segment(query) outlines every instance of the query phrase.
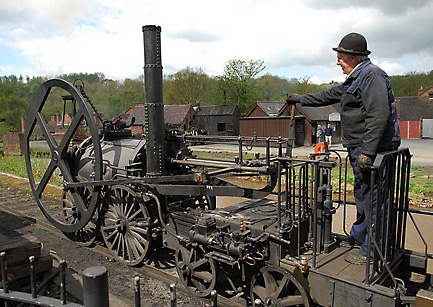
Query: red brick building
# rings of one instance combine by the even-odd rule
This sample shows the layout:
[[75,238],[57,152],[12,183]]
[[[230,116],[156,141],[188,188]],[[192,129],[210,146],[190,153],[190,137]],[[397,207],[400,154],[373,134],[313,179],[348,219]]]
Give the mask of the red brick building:
[[432,128],[430,126],[433,119],[433,87],[429,87],[425,89],[422,88],[418,90],[417,96],[399,97],[396,98],[396,105],[399,118],[399,125],[402,139],[418,139],[424,137],[433,137],[431,134]]

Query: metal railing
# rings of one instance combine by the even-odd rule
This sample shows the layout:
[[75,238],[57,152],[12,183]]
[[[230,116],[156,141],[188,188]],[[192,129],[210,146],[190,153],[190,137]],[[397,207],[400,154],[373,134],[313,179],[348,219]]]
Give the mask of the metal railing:
[[[398,282],[393,275],[391,271],[390,265],[404,253],[407,223],[408,214],[411,217],[409,210],[409,200],[408,196],[411,155],[408,148],[404,148],[399,150],[381,153],[377,155],[369,175],[370,185],[369,201],[371,210],[366,212],[368,237],[367,252],[367,262],[372,262],[372,267],[366,265],[366,274],[365,283],[368,285],[379,279],[383,273],[388,273],[392,280],[396,288]],[[425,247],[425,254],[427,257],[427,245],[421,233],[417,231]],[[415,228],[418,229],[415,220],[412,219]]]
[[[8,307],[15,306],[24,306],[25,304],[52,307],[58,306],[73,307],[109,307],[108,274],[106,267],[100,266],[89,267],[83,271],[83,304],[66,301],[67,290],[66,285],[66,272],[67,264],[63,259],[59,264],[59,269],[50,274],[47,278],[37,285],[36,279],[35,256],[29,256],[30,284],[30,293],[10,289],[9,285],[6,258],[6,252],[0,253],[1,261],[0,301],[0,306]],[[60,274],[60,297],[56,298],[40,295],[41,290],[59,274]],[[141,307],[141,292],[140,277],[136,276],[134,279],[134,307]],[[170,294],[170,307],[176,307],[178,302],[177,293],[177,284],[172,282],[167,290]],[[210,295],[210,307],[218,307],[218,295],[216,290],[213,290]],[[260,301],[254,305],[260,307]]]

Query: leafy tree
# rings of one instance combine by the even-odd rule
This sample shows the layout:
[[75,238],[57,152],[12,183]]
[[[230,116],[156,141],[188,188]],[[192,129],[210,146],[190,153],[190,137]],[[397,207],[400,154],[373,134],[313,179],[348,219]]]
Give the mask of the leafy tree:
[[[164,89],[164,103],[171,104],[191,103],[192,105],[201,104],[223,104],[223,92],[226,90],[227,104],[237,104],[244,115],[255,102],[261,100],[273,101],[284,100],[286,93],[295,93],[302,94],[318,92],[337,85],[333,83],[317,84],[312,83],[310,77],[286,79],[277,76],[267,75],[257,78],[258,74],[264,70],[264,64],[261,60],[247,62],[240,60],[227,61],[223,75],[215,77],[208,77],[202,68],[194,69],[188,66],[175,74],[164,77],[163,83]],[[124,112],[138,102],[144,101],[143,74],[136,79],[127,79],[123,81],[107,80],[104,74],[100,73],[74,73],[57,76],[72,83],[76,78],[84,81],[85,91],[99,112],[103,114],[105,118],[110,119]],[[35,77],[11,75],[7,76],[0,76],[0,117],[7,120],[0,123],[0,131],[15,131],[20,129],[20,118],[24,115],[34,93],[48,77],[44,76]],[[433,71],[423,73],[415,72],[404,75],[390,77],[396,97],[417,95],[417,90],[422,87],[426,88],[433,85]],[[49,98],[43,110],[44,117],[48,119],[54,114],[62,111],[64,101],[55,101],[56,94],[61,89],[56,89]]]
[[417,95],[417,92],[421,87],[426,88],[433,85],[433,70],[427,73],[418,73],[414,72],[407,74],[403,76],[392,76],[390,77],[394,92],[396,97],[413,96]]
[[113,118],[121,113],[126,111],[129,106],[125,106],[121,105],[120,93],[122,85],[119,81],[111,80],[105,80],[98,88],[93,97],[90,98],[94,101],[97,106],[99,112],[103,113],[105,118],[109,119]]
[[299,94],[303,94],[316,93],[330,88],[337,85],[336,83],[332,82],[328,84],[326,83],[318,85],[310,82],[310,77],[306,76],[305,77],[298,79],[293,79],[290,81],[294,82],[293,93]]
[[263,94],[265,101],[279,101],[285,99],[287,93],[292,93],[295,84],[294,80],[290,81],[284,78],[282,78],[268,74],[266,74],[258,79],[257,82],[258,85]]
[[123,86],[121,86],[120,97],[123,105],[127,105],[132,106],[136,104],[138,102],[143,102],[144,100],[144,90],[143,83],[137,79],[133,80],[128,78],[123,82]]
[[90,73],[92,74],[86,73],[75,73],[65,74],[58,76],[58,78],[66,80],[72,83],[77,79],[81,79],[83,82],[88,83],[101,83],[104,79],[105,81],[105,76],[103,73],[99,72],[100,73]]
[[21,117],[23,117],[26,111],[27,105],[26,101],[17,94],[13,85],[13,83],[0,83],[0,119],[4,119],[3,129],[4,128],[9,131],[21,131]]
[[194,69],[188,66],[175,74],[168,77],[166,83],[170,83],[168,91],[166,92],[165,103],[168,104],[190,104],[194,106],[201,104],[209,104],[212,100],[211,90],[214,82],[204,71],[202,68]]
[[265,69],[264,62],[260,60],[246,62],[242,60],[229,60],[225,66],[223,75],[217,77],[217,82],[214,94],[215,99],[221,103],[223,100],[223,93],[226,92],[227,104],[237,104],[242,114],[246,113],[249,109],[256,101],[263,100],[263,95],[257,83],[256,76]]

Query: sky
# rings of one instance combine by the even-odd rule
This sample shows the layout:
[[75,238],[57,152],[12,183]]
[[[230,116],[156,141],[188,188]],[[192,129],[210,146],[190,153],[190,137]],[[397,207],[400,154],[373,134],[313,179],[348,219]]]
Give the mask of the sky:
[[433,68],[433,36],[429,33],[433,26],[433,0],[212,0],[20,0],[16,1],[0,0],[0,75],[53,76],[72,73],[92,73],[101,72],[108,78],[122,81],[126,78],[134,79],[143,74],[144,59],[142,25],[161,25],[162,59],[164,75],[173,74],[187,67],[202,69],[210,76],[222,75],[228,60],[262,60],[266,69],[261,74],[270,74],[285,78],[309,78],[311,82],[318,84],[344,80],[341,70],[336,64],[336,54],[331,48],[338,46],[342,37],[351,32],[358,32],[366,37],[371,60],[391,75],[400,75],[412,72],[430,72]]

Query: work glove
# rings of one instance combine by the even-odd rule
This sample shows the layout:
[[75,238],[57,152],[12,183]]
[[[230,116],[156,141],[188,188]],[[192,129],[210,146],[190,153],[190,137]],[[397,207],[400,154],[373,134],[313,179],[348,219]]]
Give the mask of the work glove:
[[373,164],[373,157],[368,155],[362,154],[362,153],[358,156],[357,160],[357,164],[358,168],[362,171],[367,171]]
[[286,102],[289,104],[295,104],[300,103],[300,101],[301,95],[295,94],[287,94],[287,97]]

